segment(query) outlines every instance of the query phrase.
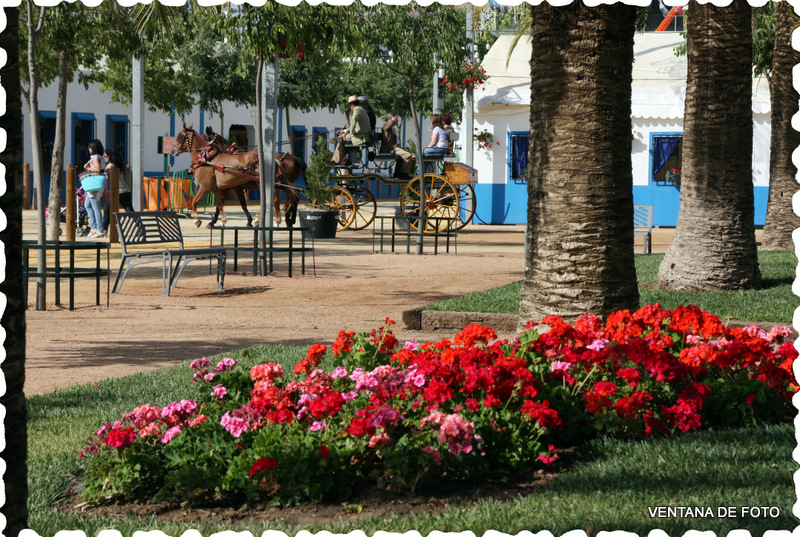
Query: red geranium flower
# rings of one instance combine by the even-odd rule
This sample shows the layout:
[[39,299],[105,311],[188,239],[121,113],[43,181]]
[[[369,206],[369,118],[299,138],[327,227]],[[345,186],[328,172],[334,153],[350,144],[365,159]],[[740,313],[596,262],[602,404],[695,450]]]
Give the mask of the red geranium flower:
[[277,467],[277,463],[275,459],[270,457],[265,457],[257,460],[251,467],[248,475],[252,478],[259,472],[264,470],[276,468]]
[[454,342],[468,348],[472,347],[478,342],[486,344],[488,341],[496,338],[496,333],[493,329],[476,324],[468,324],[465,328],[454,337]]
[[112,430],[103,440],[103,443],[112,447],[121,448],[126,447],[132,443],[136,436],[136,434],[133,427],[129,427],[125,428]]
[[352,350],[352,346],[355,334],[355,332],[343,330],[339,332],[337,340],[333,343],[332,348],[332,353],[337,356],[344,352],[348,352]]
[[614,406],[616,413],[621,416],[631,420],[635,418],[637,413],[647,408],[648,403],[653,399],[652,395],[646,390],[638,390],[629,396],[624,396],[619,399]]
[[327,349],[326,345],[320,344],[316,344],[308,349],[306,358],[302,360],[295,366],[294,371],[295,374],[305,373],[309,375],[312,370],[317,368],[321,360]]

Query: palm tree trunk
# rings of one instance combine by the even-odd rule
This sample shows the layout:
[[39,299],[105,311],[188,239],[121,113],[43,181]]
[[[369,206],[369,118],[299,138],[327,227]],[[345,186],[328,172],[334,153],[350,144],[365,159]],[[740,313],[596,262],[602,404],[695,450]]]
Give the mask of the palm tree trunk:
[[47,228],[48,240],[58,240],[60,235],[60,218],[62,191],[62,180],[64,164],[66,109],[67,90],[69,79],[69,52],[59,51],[58,55],[59,61],[59,75],[57,95],[57,107],[56,128],[51,163],[51,176],[48,206]]
[[735,0],[730,6],[718,7],[708,4],[690,3],[691,18],[688,27],[688,68],[684,128],[683,162],[680,211],[674,238],[661,264],[658,279],[659,286],[675,290],[730,290],[759,287],[760,283],[754,225],[752,166],[752,52],[751,8],[744,0]]
[[789,2],[777,2],[776,7],[775,38],[773,57],[772,78],[770,84],[771,118],[770,168],[769,191],[766,218],[762,242],[762,249],[794,249],[792,231],[800,226],[800,218],[794,214],[792,207],[792,196],[797,190],[797,183],[795,179],[796,168],[792,161],[792,153],[800,144],[800,133],[791,126],[792,115],[797,112],[800,95],[794,88],[792,82],[792,70],[794,65],[800,62],[800,54],[791,47],[791,35],[799,20]]
[[5,168],[6,192],[0,199],[0,208],[6,216],[7,224],[0,234],[0,240],[5,246],[5,276],[0,286],[0,291],[7,299],[0,323],[5,333],[5,357],[2,366],[6,389],[0,401],[5,409],[4,426],[6,443],[2,455],[6,470],[3,476],[5,491],[5,501],[0,510],[6,521],[4,535],[16,536],[27,527],[27,499],[28,495],[26,405],[23,389],[25,377],[25,310],[27,299],[23,291],[22,256],[22,166],[23,152],[18,38],[19,22],[19,10],[15,7],[5,7],[6,28],[0,35],[0,46],[7,52],[7,61],[0,71],[0,76],[6,89],[7,111],[0,118],[0,126],[7,134],[7,146],[1,157]]
[[520,303],[520,324],[552,314],[572,320],[586,312],[604,316],[620,309],[631,309],[639,306],[633,252],[633,213],[630,115],[635,7],[623,5],[588,7],[581,3],[557,8],[543,3],[531,8],[532,24],[531,101],[526,270]]

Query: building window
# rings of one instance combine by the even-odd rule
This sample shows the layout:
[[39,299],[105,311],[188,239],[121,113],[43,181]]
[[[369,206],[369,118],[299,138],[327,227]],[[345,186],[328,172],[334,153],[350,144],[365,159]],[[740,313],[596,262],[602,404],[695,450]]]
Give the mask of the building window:
[[527,180],[528,159],[529,137],[529,133],[525,132],[510,132],[508,137],[509,157],[509,164],[510,178],[514,180]]
[[39,120],[41,143],[42,158],[43,158],[44,173],[48,175],[51,171],[52,157],[56,127],[56,111],[39,111]]
[[234,124],[229,127],[228,140],[230,144],[235,145],[242,147],[249,147],[249,142],[247,130],[247,126],[238,124]]
[[323,127],[312,127],[312,154],[317,154],[317,144],[319,139],[327,140],[327,129]]
[[124,162],[129,162],[128,149],[128,134],[129,120],[127,116],[121,115],[106,115],[106,149],[113,150],[120,155]]
[[95,138],[95,118],[94,114],[88,113],[72,113],[73,144],[72,159],[73,165],[78,166],[84,164],[89,160],[88,143]]
[[657,135],[652,137],[652,145],[651,149],[652,161],[652,180],[657,183],[670,183],[667,179],[667,172],[682,169],[682,147],[683,137],[679,134],[672,135]]
[[306,137],[307,129],[303,126],[292,126],[290,130],[291,134],[291,140],[293,155],[305,161],[306,159]]

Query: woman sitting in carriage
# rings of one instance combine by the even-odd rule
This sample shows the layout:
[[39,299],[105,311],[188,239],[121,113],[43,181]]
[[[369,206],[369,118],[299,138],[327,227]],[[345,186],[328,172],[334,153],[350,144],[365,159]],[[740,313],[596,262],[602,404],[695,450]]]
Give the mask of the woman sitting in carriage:
[[[443,127],[443,123],[440,114],[434,114],[431,119],[432,126],[428,128],[432,131],[432,139],[428,146],[423,149],[423,157],[427,157],[432,159],[440,159],[444,157],[448,149],[449,138],[448,133]],[[432,172],[432,167],[429,163],[425,163],[426,172]]]

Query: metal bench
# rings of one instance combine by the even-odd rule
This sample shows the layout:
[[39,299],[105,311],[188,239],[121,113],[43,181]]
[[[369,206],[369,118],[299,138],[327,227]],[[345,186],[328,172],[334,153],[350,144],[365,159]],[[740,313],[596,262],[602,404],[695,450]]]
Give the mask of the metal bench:
[[634,205],[634,235],[643,236],[643,253],[647,254],[652,253],[652,237],[653,205]]
[[[169,296],[171,288],[175,286],[185,266],[192,261],[217,258],[217,289],[222,289],[224,284],[226,253],[224,248],[185,249],[177,213],[172,211],[155,211],[153,212],[130,212],[114,213],[122,251],[122,260],[113,289],[113,293],[119,293],[128,271],[135,266],[144,264],[162,262],[163,296]],[[148,249],[129,251],[130,246],[148,247],[163,244],[176,244],[179,248],[171,249]]]

